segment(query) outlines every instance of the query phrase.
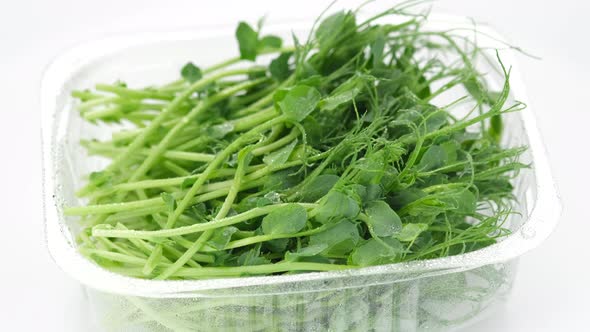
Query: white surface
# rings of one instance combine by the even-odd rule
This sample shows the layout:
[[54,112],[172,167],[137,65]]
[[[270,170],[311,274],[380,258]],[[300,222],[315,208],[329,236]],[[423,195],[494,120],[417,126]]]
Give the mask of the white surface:
[[[82,41],[123,32],[175,30],[203,24],[213,25],[246,19],[252,21],[267,13],[272,19],[309,17],[310,7],[321,8],[329,1],[315,1],[303,6],[303,1],[217,1],[212,2],[182,1],[171,2],[140,0],[87,2],[59,0],[9,2],[2,0],[0,4],[0,93],[2,97],[2,119],[0,123],[0,148],[2,152],[0,201],[4,215],[0,236],[0,251],[3,263],[0,276],[0,317],[5,331],[77,331],[88,330],[88,320],[79,286],[55,267],[45,250],[42,228],[40,193],[40,165],[38,93],[39,81],[43,68],[60,51]],[[519,58],[530,99],[537,113],[538,123],[545,140],[554,172],[563,198],[564,210],[561,224],[551,238],[537,250],[523,257],[513,294],[505,309],[474,327],[469,331],[581,331],[587,328],[585,316],[589,307],[590,253],[584,245],[590,232],[589,211],[584,205],[588,157],[586,144],[589,140],[587,98],[590,81],[590,47],[587,40],[590,23],[586,16],[590,9],[590,3],[578,0],[563,0],[557,3],[547,1],[471,0],[448,0],[435,3],[435,9],[454,14],[468,15],[491,24],[499,31],[530,52],[543,57],[542,62],[524,57]],[[336,6],[349,6],[355,1],[341,1]]]

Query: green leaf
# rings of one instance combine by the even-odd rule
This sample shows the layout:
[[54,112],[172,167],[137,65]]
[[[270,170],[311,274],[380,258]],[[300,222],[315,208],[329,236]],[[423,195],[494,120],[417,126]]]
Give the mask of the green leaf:
[[341,255],[345,255],[353,249],[361,239],[356,225],[348,220],[344,219],[327,230],[317,234],[310,236],[309,244],[312,246],[319,245],[327,245],[327,248],[322,252],[326,254]]
[[289,77],[291,73],[288,62],[293,52],[287,52],[285,53],[281,53],[278,57],[271,61],[269,68],[272,77],[279,81],[283,81]]
[[474,194],[470,191],[466,190],[461,192],[458,196],[458,203],[459,201],[458,207],[456,211],[467,215],[472,214],[474,213],[477,207],[477,199]]
[[420,234],[428,229],[428,225],[427,224],[419,223],[411,223],[404,225],[400,233],[395,236],[397,239],[403,242],[413,242]]
[[391,236],[401,231],[402,227],[401,219],[393,209],[384,201],[373,201],[368,204],[365,209],[365,212],[368,218],[366,221],[369,226],[372,227],[374,234],[380,237],[384,237]]
[[193,83],[199,80],[203,77],[201,69],[193,64],[194,63],[190,62],[183,66],[181,70],[181,75],[184,79],[190,83]]
[[373,201],[377,200],[381,198],[383,194],[383,189],[381,185],[379,184],[370,184],[366,186],[366,196],[364,201],[367,202]]
[[271,35],[267,35],[269,36],[264,36],[258,43],[258,47],[259,51],[266,51],[271,50],[280,49],[282,45],[282,39],[279,37]]
[[304,228],[307,221],[307,211],[301,206],[297,204],[289,204],[287,206],[274,210],[264,217],[262,221],[262,229],[265,234],[293,234],[298,232]]
[[490,118],[490,126],[488,130],[488,134],[497,142],[501,142],[500,141],[503,131],[503,124],[502,117],[499,115],[495,115]]
[[168,211],[173,212],[176,208],[176,201],[174,197],[174,196],[169,193],[165,192],[162,192],[160,196],[168,208]]
[[279,107],[279,102],[281,102],[286,96],[290,90],[291,89],[285,88],[276,89],[273,95],[273,100],[276,106]]
[[447,153],[446,153],[445,149],[438,145],[432,145],[423,155],[417,167],[420,171],[424,172],[432,170],[439,168],[443,166],[447,163],[448,159]]
[[270,166],[274,166],[281,165],[287,162],[295,147],[297,143],[296,139],[289,144],[279,149],[268,154],[263,157],[263,162]]
[[297,85],[288,90],[277,104],[283,113],[289,118],[294,121],[299,122],[306,118],[310,113],[314,111],[321,97],[319,91],[315,88],[303,85]]
[[300,83],[298,84],[309,86],[318,88],[322,83],[323,81],[323,77],[320,75],[313,75],[308,77],[307,77],[298,82]]
[[321,152],[315,149],[311,146],[308,144],[298,144],[300,145],[296,146],[291,155],[289,159],[289,161],[301,160],[305,160],[307,158],[320,154]]
[[449,208],[449,204],[443,200],[435,197],[427,197],[425,198],[421,198],[419,201],[413,202],[405,208],[405,212],[409,215],[423,218],[434,217],[438,215],[443,212]]
[[259,250],[253,249],[251,249],[241,254],[237,259],[237,264],[243,266],[261,265],[270,263],[270,261],[264,257],[260,257],[260,253]]
[[295,252],[286,252],[285,255],[285,260],[288,261],[296,261],[300,258],[305,257],[310,257],[315,256],[321,253],[328,248],[328,245],[324,243],[320,244],[317,244],[308,246],[304,248],[301,248],[299,251]]
[[294,169],[285,169],[287,170],[278,171],[270,174],[266,177],[263,185],[264,191],[279,191],[295,186],[300,180],[302,175],[294,173]]
[[269,191],[271,192],[267,192],[263,197],[265,199],[266,199],[270,200],[271,204],[278,204],[283,202],[280,194],[274,191]]
[[267,241],[264,243],[264,247],[270,251],[276,253],[284,253],[290,240],[289,238],[279,238],[281,239],[276,239]]
[[273,204],[271,203],[273,202],[269,199],[265,197],[258,197],[260,198],[256,198],[255,203],[255,207],[261,207],[265,206]]
[[233,234],[239,230],[235,227],[230,226],[221,228],[215,230],[212,236],[208,241],[208,244],[212,247],[216,249],[223,250],[230,241]]
[[393,194],[388,201],[390,205],[393,209],[398,210],[417,200],[422,198],[426,196],[426,193],[420,189],[416,188],[409,188]]
[[377,68],[382,66],[383,62],[383,56],[385,45],[385,37],[382,32],[379,32],[379,33],[371,46],[371,53],[373,64],[373,68]]
[[370,266],[390,263],[394,262],[399,255],[403,252],[401,245],[397,240],[390,238],[381,239],[384,243],[383,243],[375,239],[370,239],[361,245],[354,249],[350,256],[350,261],[353,265],[360,266]]
[[185,210],[184,214],[195,220],[197,222],[204,222],[208,220],[207,212],[207,208],[205,204],[203,203],[198,203],[196,204],[191,206],[189,209]]
[[241,59],[254,61],[256,58],[258,50],[258,34],[251,26],[244,22],[240,22],[236,30],[235,34],[238,41]]
[[400,159],[405,150],[398,146],[391,144],[391,145],[383,148],[378,151],[369,153],[355,163],[354,168],[358,170],[355,181],[364,185],[381,184],[386,188],[392,186],[398,179],[398,173],[396,169],[390,165]]
[[469,79],[465,80],[463,84],[466,89],[470,95],[478,101],[485,104],[492,105],[500,99],[501,95],[499,92],[488,91],[483,82],[479,80],[476,76],[471,76]]
[[348,12],[340,11],[324,19],[318,27],[315,34],[320,46],[323,50],[338,46],[338,42],[344,37],[351,36],[351,34],[355,32],[356,28],[355,16]]
[[475,196],[471,191],[467,190],[463,190],[463,191],[441,198],[441,200],[448,204],[454,212],[467,215],[473,214],[475,212],[477,204],[477,200]]
[[207,127],[206,131],[207,135],[211,137],[211,138],[220,139],[224,137],[229,133],[230,133],[234,131],[234,124],[231,122],[225,122],[220,124]]
[[436,111],[436,112],[428,116],[428,117],[425,121],[426,133],[429,133],[439,129],[444,125],[447,124],[447,119],[448,115],[446,112],[442,111]]
[[453,140],[450,140],[440,145],[445,151],[447,158],[447,164],[451,164],[457,161],[458,156],[458,152],[459,146],[457,142]]
[[302,189],[300,193],[302,201],[307,202],[314,202],[327,194],[333,187],[337,183],[340,178],[339,176],[331,174],[323,174],[318,176],[314,179]]
[[436,185],[444,184],[448,183],[448,178],[449,178],[446,174],[438,173],[434,173],[436,174],[431,174],[427,177],[421,178],[424,187],[428,187]]
[[354,76],[349,79],[336,88],[330,95],[322,100],[319,107],[323,110],[329,111],[333,110],[339,106],[350,102],[361,92],[363,88],[364,82],[362,78],[358,76]]
[[381,153],[377,153],[361,159],[353,166],[358,170],[356,177],[356,182],[366,185],[380,183],[382,177],[384,176],[386,167],[385,156]]
[[367,197],[367,189],[364,185],[358,184],[353,184],[346,186],[344,189],[345,194],[346,194],[352,198],[357,202],[365,202],[365,201]]
[[315,219],[322,223],[326,223],[332,220],[342,218],[349,218],[351,219],[356,217],[360,211],[359,203],[347,195],[338,191],[332,190],[322,200],[316,211]]

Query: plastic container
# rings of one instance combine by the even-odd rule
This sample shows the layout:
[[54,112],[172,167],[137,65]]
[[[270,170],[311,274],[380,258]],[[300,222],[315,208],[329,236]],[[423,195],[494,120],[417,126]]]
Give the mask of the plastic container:
[[[509,293],[515,276],[518,257],[544,240],[556,225],[560,210],[558,199],[531,107],[506,117],[506,145],[528,145],[529,149],[524,158],[533,168],[520,174],[515,182],[520,217],[512,218],[508,223],[514,233],[499,243],[474,252],[452,257],[342,271],[279,276],[189,281],[160,281],[135,279],[114,274],[97,266],[77,252],[73,238],[77,230],[75,222],[62,217],[62,206],[77,204],[74,190],[79,187],[82,176],[98,167],[99,161],[87,157],[78,144],[80,138],[109,134],[106,128],[84,123],[73,109],[69,92],[73,89],[85,88],[96,82],[111,82],[119,78],[137,85],[177,78],[179,68],[189,60],[204,65],[238,54],[232,26],[227,28],[119,37],[90,42],[76,47],[60,56],[48,69],[43,79],[41,99],[43,125],[44,201],[48,249],[57,264],[85,287],[97,324],[106,330],[145,331],[410,331],[457,329],[479,319],[503,302]],[[527,103],[511,50],[504,50],[501,55],[504,62],[512,67],[512,97]],[[464,27],[466,20],[433,15],[427,24],[436,29]],[[480,25],[479,44],[494,47],[503,47],[497,34]],[[309,27],[311,22],[266,26],[267,33],[288,35],[292,28]]]

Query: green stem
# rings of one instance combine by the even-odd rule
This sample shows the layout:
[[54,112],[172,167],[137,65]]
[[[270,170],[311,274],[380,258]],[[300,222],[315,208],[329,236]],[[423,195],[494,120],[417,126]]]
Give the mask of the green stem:
[[[278,239],[290,238],[294,238],[299,237],[308,236],[319,233],[329,228],[326,224],[321,226],[313,229],[292,234],[274,234],[251,236],[246,238],[233,241],[230,242],[222,249],[225,250],[233,249],[250,245],[258,243],[265,242]],[[213,249],[209,250],[205,250],[204,252],[213,252],[219,250]]]
[[[229,212],[234,201],[239,191],[245,172],[245,170],[249,162],[249,154],[252,148],[246,148],[239,152],[238,163],[234,178],[227,196],[222,205],[213,222],[224,218]],[[211,229],[203,232],[191,247],[175,262],[169,267],[164,270],[161,274],[155,278],[161,280],[168,278],[184,265],[185,265],[187,260],[194,254],[200,250],[205,243],[213,235],[213,229]]]
[[91,99],[83,102],[78,105],[77,108],[80,112],[84,113],[97,106],[103,105],[109,103],[114,102],[121,99],[120,97],[114,96],[106,96],[104,97],[100,97]]
[[278,111],[275,110],[274,106],[271,106],[256,113],[240,118],[229,121],[233,127],[233,132],[237,132],[246,130],[251,128],[261,123],[272,119],[280,115]]
[[[144,204],[147,205],[132,211],[120,210],[119,213],[108,216],[106,219],[93,224],[96,225],[104,222],[111,223],[123,220],[142,216],[165,211],[167,207],[161,199],[159,204]],[[226,196],[229,191],[229,188],[224,188],[196,196],[191,200],[190,204],[195,204],[204,202]],[[258,187],[265,183],[265,179],[259,179],[244,184],[242,189],[246,190]],[[68,214],[71,215],[86,215],[86,212],[81,213],[78,211],[73,211],[79,214]],[[104,213],[104,211],[99,213],[97,214]]]
[[[235,113],[236,117],[241,117],[249,115],[257,112],[262,108],[273,102],[274,95],[274,91],[265,96],[261,98],[256,102],[241,110]],[[278,89],[283,88],[293,83],[295,79],[294,75],[291,75],[288,79],[281,83],[277,88]]]
[[224,90],[217,94],[202,102],[201,102],[179,121],[164,137],[157,146],[150,151],[150,153],[140,166],[135,170],[128,180],[131,181],[135,181],[144,175],[164,152],[168,147],[173,138],[184,129],[184,127],[196,118],[200,114],[214,104],[233,95],[238,92],[257,85],[262,82],[268,80],[265,78],[252,80]]
[[[208,162],[214,159],[214,155],[196,152],[192,152],[171,150],[163,151],[162,157],[170,159],[182,160],[200,162]],[[116,155],[121,153],[125,153],[126,149],[123,147],[110,146],[100,145],[95,142],[89,142],[88,146],[88,150],[90,154],[108,155],[112,156],[113,154]],[[145,156],[149,156],[153,149],[144,148],[138,151]]]
[[260,134],[278,124],[288,120],[284,115],[276,118],[250,130],[239,137],[218,154],[214,160],[210,162],[206,168],[192,186],[174,211],[174,212],[170,214],[166,227],[169,228],[173,227],[177,219],[189,205],[194,195],[196,195],[206,181],[215,169],[219,167],[221,163],[233,153],[240,149],[245,144],[257,138]]
[[237,63],[241,61],[242,60],[238,57],[234,57],[219,63],[211,66],[203,70],[203,74],[207,74],[218,70],[232,65]]
[[[69,207],[64,210],[64,214],[68,216],[99,214],[105,214],[145,208],[152,209],[155,207],[160,208],[164,206],[164,202],[160,196],[144,200],[125,202]],[[276,171],[297,166],[302,164],[302,160],[295,160],[282,164],[260,168],[247,175],[245,179],[247,182],[248,189],[259,185],[262,177]],[[189,202],[193,204],[205,201],[201,199],[206,197],[210,199],[217,198],[220,192],[224,192],[229,187],[225,181],[223,186],[218,183],[206,184],[199,192],[208,192],[195,198]],[[182,179],[190,178],[190,176],[176,178],[159,180],[151,180],[141,181],[147,184],[135,188],[134,182],[129,184],[133,188],[126,188],[132,190],[140,188],[146,189],[148,185],[158,184],[167,181],[178,181]],[[328,151],[307,159],[309,162],[320,160],[329,155]],[[198,180],[204,173],[201,173]],[[173,185],[171,182],[167,185]],[[209,192],[206,190],[213,190]]]
[[204,78],[194,83],[182,93],[175,97],[167,107],[143,130],[133,140],[127,147],[127,152],[117,157],[107,168],[107,170],[112,171],[124,166],[129,162],[129,157],[136,153],[145,143],[147,138],[160,126],[170,113],[172,113],[187,99],[196,91],[203,88],[209,84],[223,77],[247,74],[253,71],[250,69],[234,69]]
[[176,150],[183,151],[191,150],[204,146],[211,141],[212,141],[212,137],[201,136],[196,138],[195,138],[185,142],[175,147]]
[[96,84],[95,88],[99,91],[110,92],[122,97],[134,99],[152,99],[169,101],[175,99],[173,94],[162,93],[157,91],[153,91],[132,89],[125,87],[116,85],[100,84]]
[[259,100],[264,97],[274,93],[278,86],[277,84],[272,84],[267,87],[258,91],[239,98],[239,101],[240,105],[245,105],[253,103]]
[[187,176],[191,173],[185,169],[177,164],[171,161],[171,160],[167,160],[162,163],[164,167],[170,171],[178,176]]
[[255,149],[251,152],[255,156],[259,156],[273,151],[288,144],[300,135],[300,131],[296,128],[293,128],[289,134],[273,142]]
[[[130,230],[105,229],[98,226],[94,227],[92,231],[92,236],[103,237],[126,238],[137,238],[150,240],[156,238],[164,238],[201,232],[209,230],[232,225],[265,215],[275,210],[283,208],[288,205],[293,203],[284,203],[282,204],[271,205],[252,209],[240,214],[205,223],[197,224],[170,229],[165,229],[152,231]],[[297,203],[309,210],[318,206],[317,204],[307,203]]]

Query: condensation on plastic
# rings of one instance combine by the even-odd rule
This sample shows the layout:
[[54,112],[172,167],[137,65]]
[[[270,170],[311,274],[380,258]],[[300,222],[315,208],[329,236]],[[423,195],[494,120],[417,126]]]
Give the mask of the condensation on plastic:
[[[69,94],[71,90],[91,87],[95,82],[111,82],[119,78],[134,86],[176,79],[180,67],[189,60],[203,66],[237,54],[232,27],[192,31],[125,36],[89,42],[69,50],[54,61],[44,75],[41,91],[44,189],[44,211],[48,249],[56,263],[85,287],[97,323],[103,330],[116,331],[397,331],[454,330],[480,319],[504,301],[511,289],[519,256],[540,244],[556,226],[560,211],[560,204],[531,108],[507,115],[505,142],[508,146],[528,145],[529,149],[523,159],[534,167],[520,174],[515,181],[515,192],[521,217],[512,218],[508,225],[514,232],[501,242],[477,251],[450,257],[331,272],[225,279],[178,281],[141,280],[114,274],[96,265],[78,253],[73,238],[78,229],[74,220],[63,218],[63,206],[80,204],[73,192],[80,187],[83,175],[104,165],[104,161],[88,157],[79,145],[79,139],[111,135],[107,127],[83,122],[75,111]],[[504,63],[512,66],[511,84],[514,100],[528,102],[510,49],[500,52]],[[469,27],[464,19],[445,16],[432,16],[427,25],[433,29]],[[286,36],[293,30],[298,33],[309,27],[310,22],[265,26],[265,32]],[[488,28],[479,26],[478,43],[503,49],[500,37]],[[489,84],[501,85],[501,75]]]

